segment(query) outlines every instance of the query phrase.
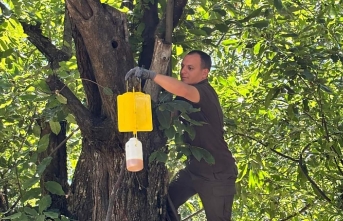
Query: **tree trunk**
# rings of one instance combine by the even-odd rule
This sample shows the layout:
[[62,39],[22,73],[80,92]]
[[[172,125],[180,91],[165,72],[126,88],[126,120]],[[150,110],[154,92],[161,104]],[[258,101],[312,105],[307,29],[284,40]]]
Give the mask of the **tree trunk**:
[[[124,172],[122,181],[119,175],[124,162],[124,149],[125,143],[131,135],[127,133],[119,133],[117,127],[116,96],[125,92],[124,74],[133,66],[133,55],[129,46],[125,15],[114,9],[92,0],[82,2],[69,0],[67,5],[73,25],[73,35],[77,52],[77,58],[80,75],[83,80],[87,102],[87,109],[56,76],[50,76],[47,82],[52,90],[56,90],[68,99],[68,107],[74,115],[82,133],[82,151],[74,175],[68,198],[69,209],[75,219],[84,221],[89,220],[106,220],[106,216],[109,209],[109,220],[131,221],[140,220],[163,220],[165,216],[165,204],[167,179],[165,165],[154,162],[148,165],[148,156],[154,151],[162,148],[166,141],[161,131],[156,130],[152,133],[139,133],[138,138],[142,141],[144,148],[144,170],[137,173]],[[156,55],[156,60],[163,60],[167,65],[170,58],[170,52],[164,53],[163,59]],[[109,205],[111,192],[116,183],[118,187],[115,192],[111,209]],[[114,95],[109,95],[108,88],[112,91]]]
[[[138,137],[143,143],[144,170],[137,173],[130,173],[125,170],[124,153],[125,144],[132,135],[118,132],[117,108],[116,101],[117,96],[125,92],[125,84],[124,79],[125,73],[134,66],[134,60],[128,40],[129,36],[126,23],[126,16],[119,11],[101,3],[97,0],[66,0],[67,16],[65,22],[71,22],[71,26],[66,24],[65,37],[67,37],[71,27],[76,50],[77,63],[87,99],[86,107],[56,75],[51,75],[45,80],[52,91],[67,98],[67,106],[75,118],[82,134],[82,149],[67,197],[68,210],[73,218],[81,221],[118,220],[122,221],[165,220],[165,208],[168,178],[165,165],[157,162],[148,163],[148,158],[155,150],[167,151],[165,146],[166,140],[162,131],[158,130],[158,120],[153,115],[154,129],[151,133],[139,133]],[[157,9],[157,4],[150,4],[150,10],[144,10],[144,21],[149,24],[143,34],[144,42],[144,49],[140,55],[140,62],[158,73],[165,74],[170,60],[171,52],[171,44],[164,44],[160,38],[153,39],[155,35],[160,37],[164,35],[165,28],[159,28],[163,33],[156,33],[157,26],[164,27],[158,22]],[[30,41],[44,54],[51,63],[53,69],[58,68],[58,61],[69,59],[70,55],[68,51],[56,49],[49,39],[43,36],[40,27],[23,23],[24,30],[29,36]],[[58,152],[52,164],[52,168],[42,177],[42,181],[56,180],[66,189],[64,167],[62,171],[58,171],[60,161],[66,162],[65,154],[65,145]],[[151,81],[147,81],[144,88],[145,92],[151,95],[155,107],[161,89]],[[187,0],[175,0],[173,21],[174,27],[180,18]],[[58,145],[61,139],[57,136],[51,140],[51,147]],[[65,198],[63,202],[59,209],[65,210]],[[63,180],[55,179],[56,176],[62,176]],[[155,13],[151,17],[148,13]],[[134,86],[138,85],[136,81]]]

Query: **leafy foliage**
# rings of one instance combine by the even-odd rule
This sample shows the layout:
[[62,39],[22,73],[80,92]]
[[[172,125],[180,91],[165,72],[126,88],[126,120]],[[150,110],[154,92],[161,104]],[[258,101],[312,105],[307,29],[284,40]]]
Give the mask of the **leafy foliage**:
[[[233,216],[235,220],[341,220],[343,207],[342,116],[342,97],[340,93],[342,86],[342,27],[343,13],[340,1],[325,1],[255,0],[237,1],[217,0],[209,1],[189,1],[183,18],[173,35],[173,72],[175,76],[178,71],[177,63],[188,50],[196,48],[205,50],[212,55],[215,64],[210,76],[211,82],[219,94],[225,116],[226,139],[237,161],[239,172]],[[49,211],[51,196],[41,194],[40,177],[51,160],[50,156],[38,162],[38,154],[46,150],[50,135],[40,136],[41,128],[37,122],[38,117],[49,124],[54,134],[60,133],[59,122],[63,120],[74,123],[73,118],[63,106],[69,101],[57,92],[51,93],[44,80],[52,71],[47,67],[48,61],[29,43],[21,25],[21,21],[40,24],[44,34],[59,47],[63,46],[62,40],[64,7],[62,1],[37,1],[7,0],[1,4],[0,23],[0,123],[0,188],[6,199],[8,208],[14,207],[15,211],[0,211],[0,216],[15,220],[43,220],[47,217],[57,220],[69,220],[55,211]],[[155,112],[166,137],[171,140],[168,156],[162,152],[155,152],[150,157],[150,161],[168,162],[171,171],[179,168],[186,156],[193,154],[196,158],[211,161],[211,157],[200,148],[182,145],[182,133],[194,136],[194,131],[177,120],[180,115],[170,116],[175,111],[179,111],[182,116],[191,123],[196,124],[187,118],[189,112],[196,111],[182,102],[161,102]],[[137,1],[132,10],[121,8],[127,14],[130,22],[130,41],[136,54],[141,50],[141,35],[146,25],[142,21],[141,5],[147,1]],[[77,69],[76,60],[74,56],[70,61],[60,63],[58,74],[82,101],[84,97]],[[76,134],[68,142],[69,172],[71,178],[77,161],[80,148],[80,134]],[[180,211],[184,218],[202,207],[198,197],[193,197]],[[65,194],[58,183],[50,181],[44,184],[47,190],[56,194]],[[119,9],[122,1],[110,0],[103,2]],[[166,1],[159,1],[160,13],[166,8]],[[112,95],[112,90],[104,87],[105,94]],[[203,212],[195,220],[205,220]]]

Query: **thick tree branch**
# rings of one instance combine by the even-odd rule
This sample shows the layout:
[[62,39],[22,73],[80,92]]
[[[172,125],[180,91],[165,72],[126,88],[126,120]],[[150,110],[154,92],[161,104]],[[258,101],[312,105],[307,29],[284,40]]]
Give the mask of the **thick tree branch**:
[[[58,67],[58,62],[62,61],[66,61],[70,59],[71,55],[70,50],[69,50],[64,49],[67,51],[60,50],[53,44],[52,43],[50,39],[44,36],[43,37],[42,31],[40,25],[42,24],[37,23],[36,25],[32,25],[25,22],[21,21],[24,31],[29,37],[28,38],[31,43],[36,46],[39,51],[47,58],[51,65],[52,69],[57,69]],[[67,43],[68,39],[66,39]],[[66,34],[65,37],[67,37]]]
[[146,6],[146,4],[142,4],[143,15],[142,22],[143,22],[145,26],[144,30],[142,34],[143,40],[142,45],[142,49],[138,63],[139,66],[149,69],[151,65],[154,50],[155,42],[155,33],[157,26],[159,22],[158,13],[158,2],[154,1],[153,5],[150,1]]
[[[101,111],[100,115],[104,118],[111,120],[113,125],[117,125],[117,114],[116,99],[117,95],[122,94],[125,90],[125,86],[124,77],[125,73],[133,67],[133,55],[128,41],[128,37],[126,15],[116,9],[101,3],[97,0],[80,1],[73,0],[66,1],[68,10],[73,22],[76,26],[82,38],[85,50],[88,52],[89,62],[89,68],[91,67],[94,74],[94,79],[91,79],[93,74],[88,72],[89,76],[84,78],[89,79],[101,86],[98,90],[100,96],[96,96],[101,103]],[[114,93],[110,95],[102,88],[108,88]],[[113,138],[119,133],[112,133]],[[84,9],[89,10],[86,15]],[[99,109],[95,111],[99,114]],[[116,128],[113,132],[117,132]]]
[[[184,9],[187,4],[188,0],[174,0],[173,19],[173,28],[175,28],[178,24],[182,15],[183,15]],[[166,34],[166,16],[164,16],[164,17],[160,22],[156,31],[157,31],[156,35],[160,38],[164,39]]]
[[169,0],[167,1],[166,18],[166,27],[165,42],[169,44],[172,44],[172,38],[173,26],[173,22],[174,4],[174,0]]
[[[152,60],[152,64],[150,69],[156,72],[157,73],[166,73],[170,59],[171,53],[171,44],[164,44],[161,39],[157,39],[155,43],[154,55]],[[161,90],[161,87],[152,81],[148,80],[144,88],[145,92],[150,94],[151,98],[154,102],[158,102],[158,96]]]
[[77,122],[80,127],[81,131],[88,130],[89,130],[92,125],[91,121],[92,117],[89,111],[74,94],[65,84],[61,82],[59,78],[55,75],[50,75],[47,79],[46,81],[51,90],[56,92],[62,95],[66,98],[67,98],[67,103],[66,105],[74,116]]
[[102,104],[100,93],[98,86],[95,82],[96,80],[94,74],[94,72],[89,55],[85,47],[83,39],[81,35],[76,26],[76,25],[72,24],[72,31],[73,29],[72,35],[74,39],[76,51],[76,56],[77,60],[78,68],[86,96],[87,100],[87,105],[90,112],[95,116],[101,116]]
[[61,50],[71,58],[72,54],[72,29],[71,22],[66,5],[65,8],[64,25],[63,41],[63,45]]

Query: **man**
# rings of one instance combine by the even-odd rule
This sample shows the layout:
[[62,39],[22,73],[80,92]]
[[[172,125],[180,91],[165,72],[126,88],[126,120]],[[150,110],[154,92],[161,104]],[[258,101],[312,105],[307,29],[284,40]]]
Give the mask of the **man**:
[[156,73],[152,71],[137,67],[131,70],[126,74],[125,80],[134,75],[139,78],[147,79],[151,79],[172,94],[177,95],[177,99],[181,99],[187,101],[196,108],[200,108],[199,112],[190,113],[190,117],[194,120],[207,122],[201,126],[194,126],[195,132],[195,137],[193,140],[186,136],[184,142],[190,145],[203,148],[209,151],[215,159],[215,165],[210,165],[203,160],[199,161],[192,156],[188,159],[185,169],[179,171],[174,180],[170,183],[168,193],[172,202],[168,207],[168,215],[171,220],[179,220],[175,211],[192,196],[198,193],[202,201],[208,221],[230,221],[233,201],[235,190],[235,183],[237,176],[237,168],[233,157],[224,139],[223,120],[223,114],[219,102],[217,94],[209,83],[207,78],[211,67],[211,59],[209,55],[201,51],[195,50],[188,53],[184,58],[181,65],[181,81],[174,78]]

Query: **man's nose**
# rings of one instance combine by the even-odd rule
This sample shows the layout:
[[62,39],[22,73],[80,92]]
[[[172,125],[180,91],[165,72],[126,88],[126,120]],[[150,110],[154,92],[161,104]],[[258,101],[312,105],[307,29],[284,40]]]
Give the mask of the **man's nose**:
[[183,74],[185,73],[185,68],[181,68],[180,73]]

